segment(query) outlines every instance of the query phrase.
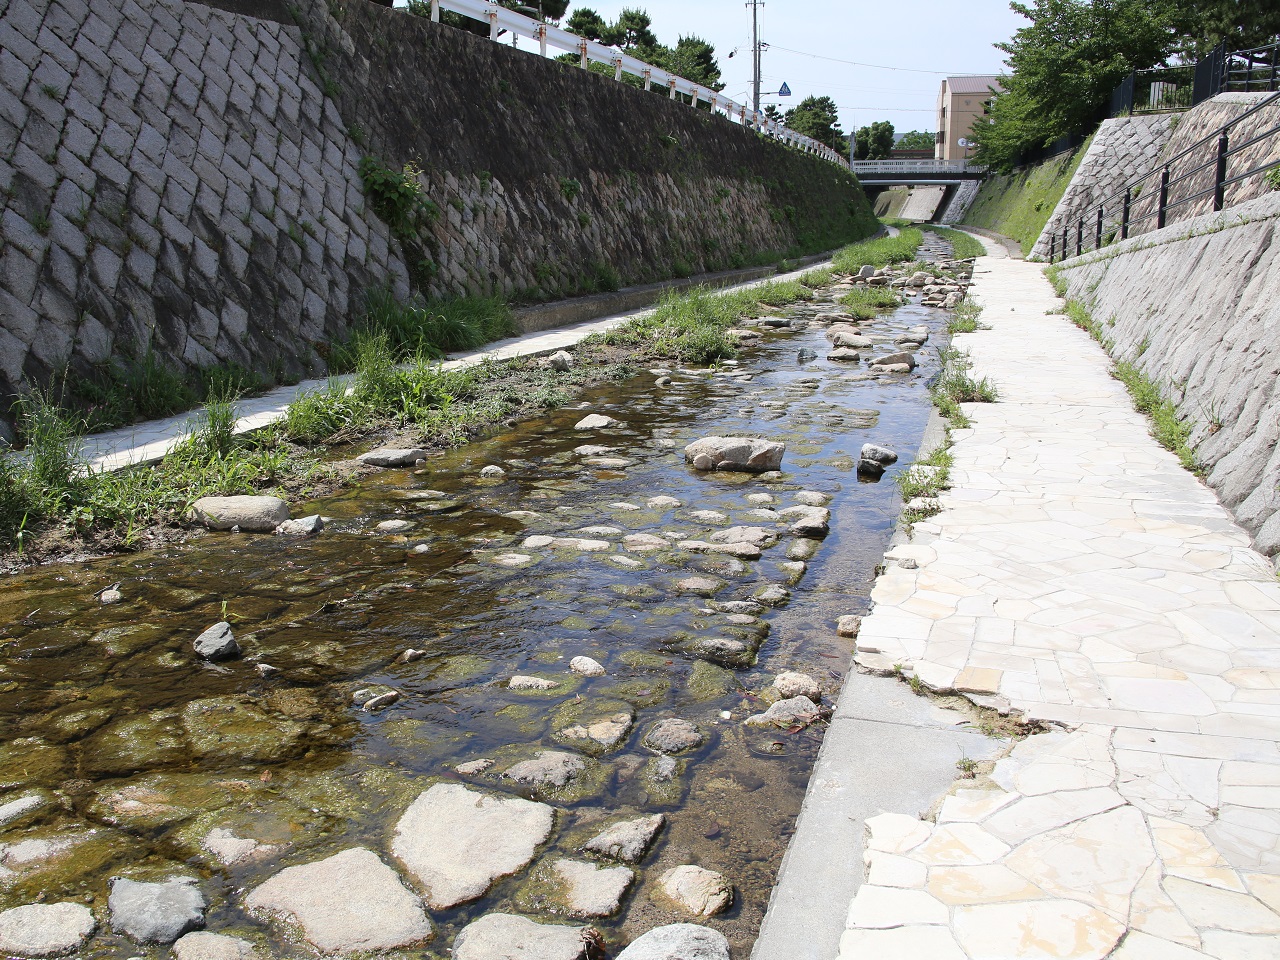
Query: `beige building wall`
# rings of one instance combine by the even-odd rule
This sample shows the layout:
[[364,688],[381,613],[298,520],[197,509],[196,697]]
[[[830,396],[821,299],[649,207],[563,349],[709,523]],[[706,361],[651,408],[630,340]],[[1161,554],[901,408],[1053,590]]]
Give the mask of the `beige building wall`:
[[935,159],[946,160],[960,160],[972,158],[974,150],[972,146],[964,147],[959,144],[960,139],[970,140],[974,124],[982,121],[987,112],[987,104],[991,97],[990,87],[998,87],[998,79],[993,76],[978,77],[949,77],[941,83],[937,103],[937,141],[935,145]]

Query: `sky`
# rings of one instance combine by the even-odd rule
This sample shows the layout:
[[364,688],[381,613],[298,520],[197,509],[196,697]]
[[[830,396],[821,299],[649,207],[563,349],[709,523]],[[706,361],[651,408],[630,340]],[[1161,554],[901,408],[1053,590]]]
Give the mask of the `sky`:
[[[776,103],[784,110],[809,96],[830,96],[837,104],[845,133],[878,120],[890,120],[899,134],[915,129],[933,132],[936,126],[934,113],[939,84],[947,74],[1000,74],[1003,55],[991,45],[1006,40],[1028,21],[1011,11],[1007,0],[969,0],[963,3],[922,0],[768,0],[759,7],[761,39],[767,44],[762,67],[762,104]],[[607,20],[613,20],[624,6],[647,10],[660,43],[674,46],[680,35],[697,35],[714,45],[726,86],[724,92],[740,103],[750,105],[751,69],[751,10],[742,0],[598,0],[569,6],[589,5]],[[785,81],[792,94],[788,99],[776,95]]]

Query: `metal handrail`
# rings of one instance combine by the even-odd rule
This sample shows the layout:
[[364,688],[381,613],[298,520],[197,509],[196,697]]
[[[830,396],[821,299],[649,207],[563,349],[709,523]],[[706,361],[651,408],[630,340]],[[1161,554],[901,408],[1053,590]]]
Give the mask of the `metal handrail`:
[[984,173],[987,169],[986,165],[972,163],[966,160],[953,161],[937,160],[920,160],[905,159],[901,160],[874,160],[854,161],[850,168],[856,173],[935,173],[939,174],[954,173]]
[[[1127,239],[1134,226],[1155,218],[1157,229],[1164,227],[1169,211],[1212,194],[1215,213],[1223,208],[1225,188],[1280,166],[1280,158],[1263,163],[1247,171],[1228,177],[1227,170],[1231,158],[1240,154],[1249,147],[1272,137],[1280,141],[1280,122],[1238,144],[1231,144],[1230,132],[1237,125],[1266,108],[1280,103],[1279,90],[1151,170],[1127,182],[1122,189],[1109,196],[1077,218],[1075,225],[1075,256],[1085,252],[1085,223],[1092,225],[1092,251],[1105,246],[1103,232],[1109,210],[1117,231],[1107,241]],[[1194,177],[1211,167],[1215,170],[1212,186],[1170,201],[1170,188]],[[1158,201],[1150,212],[1134,216],[1132,206],[1143,184],[1159,175]],[[1060,243],[1056,230],[1050,237],[1049,262],[1053,262],[1070,256],[1070,225],[1063,223]],[[1215,156],[1173,176],[1172,169],[1178,162],[1217,139]],[[1116,222],[1117,204],[1120,218]]]
[[655,85],[669,90],[669,99],[689,96],[688,105],[696,107],[701,101],[709,104],[711,112],[850,170],[850,164],[845,156],[827,145],[790,129],[716,91],[640,60],[624,52],[521,14],[487,0],[430,0],[431,20],[439,22],[441,9],[453,12],[490,25],[490,39],[497,41],[502,30],[538,41],[541,55],[546,57],[548,47],[579,55],[579,66],[584,69],[592,62],[612,66],[615,81],[628,74],[644,81],[644,90],[650,90]]

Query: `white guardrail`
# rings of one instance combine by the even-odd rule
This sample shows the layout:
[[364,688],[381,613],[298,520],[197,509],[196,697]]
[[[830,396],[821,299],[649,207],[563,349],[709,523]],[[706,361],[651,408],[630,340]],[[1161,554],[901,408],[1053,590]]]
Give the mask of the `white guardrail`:
[[440,9],[458,13],[490,25],[490,39],[496,41],[503,30],[538,41],[541,55],[545,57],[549,47],[579,55],[579,65],[585,69],[590,61],[612,66],[615,80],[620,80],[625,72],[642,80],[646,91],[654,85],[669,89],[669,99],[689,97],[688,104],[708,103],[712,111],[804,151],[848,169],[850,165],[847,158],[827,145],[789,129],[715,91],[639,60],[621,51],[581,37],[552,25],[535,20],[486,0],[430,0],[431,19],[439,23]]
[[917,160],[894,160],[856,161],[850,166],[854,173],[912,174],[949,174],[972,173],[979,174],[986,171],[986,166],[963,160],[955,161],[933,160]]

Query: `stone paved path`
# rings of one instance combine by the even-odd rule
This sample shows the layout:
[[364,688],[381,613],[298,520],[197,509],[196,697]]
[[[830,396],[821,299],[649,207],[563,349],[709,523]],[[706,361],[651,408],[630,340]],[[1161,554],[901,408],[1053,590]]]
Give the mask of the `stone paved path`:
[[992,330],[956,337],[956,346],[972,354],[975,375],[991,377],[1001,391],[999,404],[966,406],[973,428],[955,432],[953,484],[939,516],[918,525],[912,541],[893,550],[857,642],[859,663],[878,670],[904,665],[933,688],[967,691],[979,701],[1007,704],[1057,728],[1024,741],[986,777],[952,791],[934,822],[888,813],[868,820],[867,879],[851,903],[840,960],[1066,958],[1255,960],[1280,957],[1280,583],[1212,493],[1152,440],[1098,345],[1053,310],[1061,305],[1037,265],[1009,260],[994,241],[975,275],[973,291]]

